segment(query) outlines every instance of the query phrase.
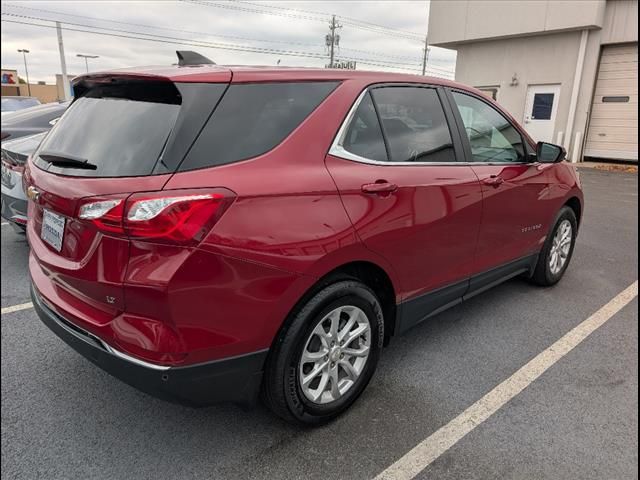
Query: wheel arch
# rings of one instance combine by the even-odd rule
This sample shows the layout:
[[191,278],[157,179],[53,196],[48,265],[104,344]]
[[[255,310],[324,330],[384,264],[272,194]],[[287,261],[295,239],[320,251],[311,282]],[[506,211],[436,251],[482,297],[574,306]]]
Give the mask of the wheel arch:
[[372,289],[380,301],[383,312],[385,325],[385,346],[395,331],[397,312],[397,298],[398,292],[397,288],[388,272],[376,262],[367,259],[350,261],[334,267],[320,276],[316,276],[317,280],[307,288],[287,314],[272,341],[271,351],[298,313],[311,298],[324,288],[341,280],[350,279],[356,279]]
[[582,204],[580,200],[577,196],[572,196],[565,202],[563,206],[567,206],[572,209],[576,217],[577,223],[579,227],[581,223],[582,213]]

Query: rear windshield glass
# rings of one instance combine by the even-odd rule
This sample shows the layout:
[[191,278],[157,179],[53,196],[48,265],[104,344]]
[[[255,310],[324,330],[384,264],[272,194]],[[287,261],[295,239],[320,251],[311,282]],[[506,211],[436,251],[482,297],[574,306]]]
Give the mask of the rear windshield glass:
[[[70,106],[43,142],[38,152],[37,165],[54,173],[77,176],[103,177],[136,176],[151,174],[175,123],[180,109],[181,96],[172,83],[138,83],[132,82],[94,87]],[[39,155],[82,160],[92,165],[92,169],[63,167],[46,162]]]
[[337,86],[338,82],[298,82],[296,83],[264,83],[231,85],[179,169],[181,171],[225,164],[258,156],[272,149],[285,139]]

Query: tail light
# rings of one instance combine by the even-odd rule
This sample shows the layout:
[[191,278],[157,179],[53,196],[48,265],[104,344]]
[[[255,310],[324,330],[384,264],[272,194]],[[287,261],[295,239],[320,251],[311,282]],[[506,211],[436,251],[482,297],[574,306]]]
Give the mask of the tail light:
[[122,235],[137,239],[145,239],[160,243],[191,245],[199,243],[211,229],[235,198],[235,194],[229,190],[221,188],[211,189],[174,190],[85,198],[79,206],[78,218],[91,223],[99,230],[106,233]]

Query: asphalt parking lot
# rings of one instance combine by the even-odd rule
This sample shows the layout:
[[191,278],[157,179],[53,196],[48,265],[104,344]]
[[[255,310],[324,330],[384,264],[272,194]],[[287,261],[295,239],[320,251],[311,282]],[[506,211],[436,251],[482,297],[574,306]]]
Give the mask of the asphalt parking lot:
[[[638,279],[638,175],[581,169],[587,207],[572,263],[563,281],[552,289],[536,288],[517,278],[431,319],[398,338],[385,350],[374,380],[352,410],[332,424],[310,431],[287,425],[260,406],[249,412],[231,404],[195,410],[158,401],[110,377],[76,354],[39,322],[32,308],[2,314],[2,478],[45,479],[175,479],[270,478],[366,479],[373,478],[477,401]],[[636,298],[482,423],[421,471],[416,478],[443,479],[625,479],[638,477],[638,304]],[[28,302],[27,245],[24,238],[2,225],[2,309]]]

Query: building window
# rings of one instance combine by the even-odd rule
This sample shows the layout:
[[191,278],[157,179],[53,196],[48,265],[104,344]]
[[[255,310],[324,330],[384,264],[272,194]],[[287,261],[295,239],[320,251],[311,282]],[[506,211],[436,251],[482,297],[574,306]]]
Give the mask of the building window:
[[485,95],[495,101],[497,101],[498,88],[497,86],[483,86],[479,87],[475,87],[479,90]]
[[547,120],[551,119],[554,97],[554,93],[535,93],[534,98],[531,118],[537,120]]

